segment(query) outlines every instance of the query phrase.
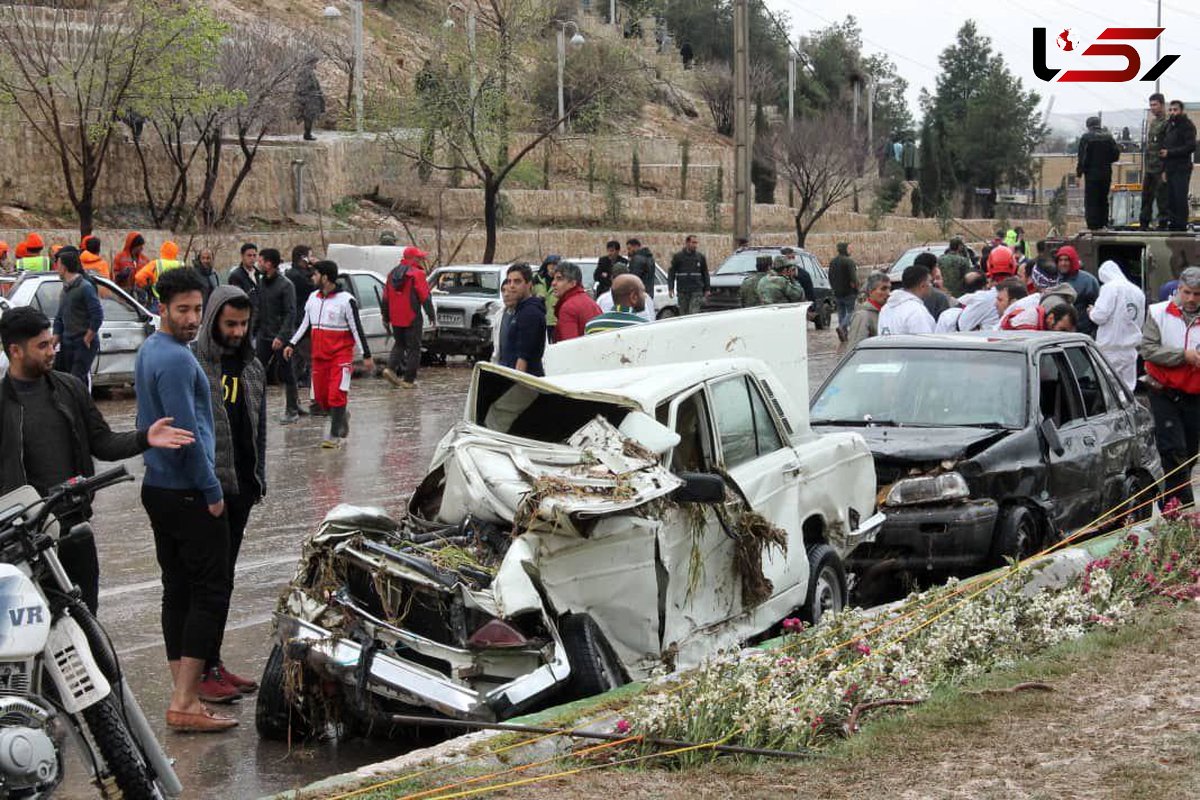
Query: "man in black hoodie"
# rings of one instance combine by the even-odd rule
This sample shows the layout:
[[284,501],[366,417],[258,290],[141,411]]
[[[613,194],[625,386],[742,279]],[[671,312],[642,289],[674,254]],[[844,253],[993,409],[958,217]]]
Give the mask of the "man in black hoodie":
[[[215,470],[225,501],[230,533],[228,568],[229,584],[233,583],[237,558],[252,508],[262,500],[266,490],[266,379],[264,367],[256,357],[248,335],[253,320],[250,300],[242,290],[231,286],[222,286],[214,290],[205,309],[198,335],[192,346],[196,357],[208,380],[212,410],[215,447]],[[209,702],[227,703],[256,690],[257,683],[229,672],[222,663],[219,638],[216,649],[209,659],[200,686],[200,699]]]
[[638,277],[642,280],[647,296],[653,297],[656,274],[655,259],[649,247],[643,247],[638,239],[630,238],[626,243],[629,260],[628,272]]
[[1173,99],[1169,105],[1169,116],[1163,134],[1160,153],[1167,188],[1168,210],[1168,229],[1174,231],[1186,231],[1189,214],[1188,194],[1196,145],[1196,126],[1184,113],[1183,102]]
[[297,382],[289,361],[282,358],[282,351],[295,329],[296,305],[294,284],[280,272],[280,253],[274,248],[265,248],[258,254],[261,275],[258,287],[259,300],[256,347],[257,357],[266,370],[268,383],[274,384],[282,380],[285,387],[286,410],[279,423],[291,424],[297,421],[304,412],[299,407]]
[[1112,164],[1120,159],[1120,150],[1110,132],[1102,127],[1100,117],[1089,117],[1086,122],[1087,130],[1080,138],[1078,150],[1076,176],[1085,180],[1085,219],[1088,230],[1098,230],[1107,227],[1109,219],[1109,197],[1112,175]]
[[[284,276],[292,282],[295,289],[296,309],[294,328],[299,326],[303,317],[305,305],[314,288],[311,249],[308,245],[295,245],[292,250],[290,262]],[[307,387],[311,385],[311,379],[309,373],[311,355],[309,342],[306,340],[297,348],[300,358],[294,360],[293,371],[296,377],[298,386]],[[313,402],[309,407],[310,412],[318,410]]]

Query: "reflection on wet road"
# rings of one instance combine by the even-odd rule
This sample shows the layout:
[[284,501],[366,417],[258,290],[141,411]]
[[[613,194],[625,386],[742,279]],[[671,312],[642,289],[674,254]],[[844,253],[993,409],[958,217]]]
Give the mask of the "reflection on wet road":
[[[319,448],[323,420],[307,419],[289,428],[274,424],[283,406],[281,388],[272,388],[268,442],[268,495],[252,514],[240,556],[224,650],[226,665],[235,672],[258,679],[269,651],[270,617],[280,590],[292,576],[303,540],[329,509],[340,502],[381,506],[392,514],[401,512],[444,433],[461,417],[471,371],[464,363],[422,371],[417,390],[401,393],[382,380],[356,380],[351,393],[350,445],[340,451]],[[399,754],[399,744],[358,740],[340,744],[307,744],[288,751],[286,745],[259,741],[254,729],[254,696],[229,707],[242,723],[234,733],[215,736],[175,734],[165,731],[163,719],[170,687],[159,627],[160,584],[151,531],[139,499],[141,458],[126,462],[139,481],[109,489],[96,498],[94,522],[103,572],[100,615],[118,650],[129,681],[170,756],[190,798],[251,798],[285,790]],[[809,332],[810,388],[815,389],[838,359],[836,338],[829,332]],[[131,397],[101,403],[101,409],[115,430],[131,429],[135,408]],[[96,794],[83,779],[84,769],[75,755],[70,758],[62,797],[91,798]]]

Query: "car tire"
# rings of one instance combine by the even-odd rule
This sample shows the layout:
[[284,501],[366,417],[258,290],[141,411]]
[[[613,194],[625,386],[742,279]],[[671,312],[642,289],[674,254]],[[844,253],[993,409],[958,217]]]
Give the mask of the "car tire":
[[804,621],[815,627],[826,615],[840,613],[845,607],[848,594],[847,580],[844,565],[834,549],[829,544],[821,543],[808,548],[809,576],[805,602],[801,610],[801,616]]
[[1037,552],[1039,539],[1037,519],[1029,509],[1016,504],[1005,509],[1001,513],[994,537],[991,558],[992,563],[997,566],[1004,566],[1009,559],[1023,560]]
[[274,643],[260,679],[256,702],[255,725],[261,738],[274,741],[287,741],[307,738],[310,732],[308,724],[300,710],[287,701],[285,686],[285,662],[283,650],[279,644]]
[[656,314],[656,318],[659,320],[667,319],[677,317],[679,314],[677,307],[666,307]]
[[1118,523],[1118,527],[1125,524],[1125,520],[1132,518],[1132,522],[1143,522],[1148,520],[1152,517],[1154,504],[1149,502],[1154,496],[1154,492],[1146,492],[1139,496],[1135,496],[1142,492],[1152,483],[1147,478],[1135,473],[1126,477],[1124,495],[1127,499],[1124,511]]
[[624,670],[611,646],[594,620],[588,614],[569,614],[562,619],[559,626],[559,632],[571,669],[568,691],[573,698],[588,697],[604,693],[625,684],[627,680]]
[[817,330],[825,330],[830,327],[832,316],[832,310],[828,303],[822,302],[818,310],[814,321],[814,325]]

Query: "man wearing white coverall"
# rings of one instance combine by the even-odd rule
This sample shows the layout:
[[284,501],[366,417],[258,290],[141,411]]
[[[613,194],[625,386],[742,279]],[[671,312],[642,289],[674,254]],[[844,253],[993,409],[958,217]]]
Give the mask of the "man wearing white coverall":
[[1092,321],[1097,324],[1096,342],[1118,376],[1132,392],[1135,387],[1136,379],[1137,347],[1141,342],[1146,313],[1145,297],[1142,291],[1126,278],[1118,264],[1110,260],[1103,263],[1099,269],[1100,291],[1096,303],[1087,310]]

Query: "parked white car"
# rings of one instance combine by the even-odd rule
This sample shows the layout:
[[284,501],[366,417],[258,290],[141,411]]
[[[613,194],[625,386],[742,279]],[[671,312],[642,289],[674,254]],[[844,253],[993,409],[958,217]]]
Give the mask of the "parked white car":
[[[137,351],[146,338],[157,330],[158,318],[114,283],[104,278],[92,275],[92,279],[96,286],[105,318],[100,331],[100,350],[93,363],[92,386],[105,388],[132,384],[134,362]],[[62,292],[62,283],[57,273],[22,273],[8,291],[5,303],[10,307],[33,306],[53,320],[58,310]]]
[[442,359],[451,355],[463,355],[473,360],[486,361],[493,356],[495,336],[504,307],[501,291],[508,264],[488,265],[451,265],[435,269],[429,276],[433,304],[437,317],[437,327],[424,329],[422,345],[424,351],[431,356]]
[[386,277],[381,277],[377,272],[363,269],[348,269],[344,270],[339,267],[339,283],[354,295],[359,304],[360,318],[367,341],[373,355],[377,358],[381,358],[380,369],[385,361],[390,347],[390,331],[383,321],[381,308]]
[[[848,587],[842,560],[859,545],[872,540],[884,517],[875,512],[875,475],[870,453],[858,433],[816,436],[808,425],[804,304],[678,318],[566,342],[547,349],[545,380],[482,362],[476,365],[463,419],[444,437],[403,518],[391,520],[382,510],[338,506],[307,543],[297,576],[281,598],[276,618],[277,642],[262,679],[256,720],[263,736],[279,738],[329,702],[328,681],[339,683],[344,719],[370,721],[375,713],[414,708],[458,718],[490,720],[509,717],[564,695],[593,695],[660,669],[690,666],[771,629],[794,613],[814,622],[845,605]],[[312,696],[284,689],[285,660],[312,678],[287,683],[315,687]],[[776,346],[781,329],[803,337],[785,349]]]

